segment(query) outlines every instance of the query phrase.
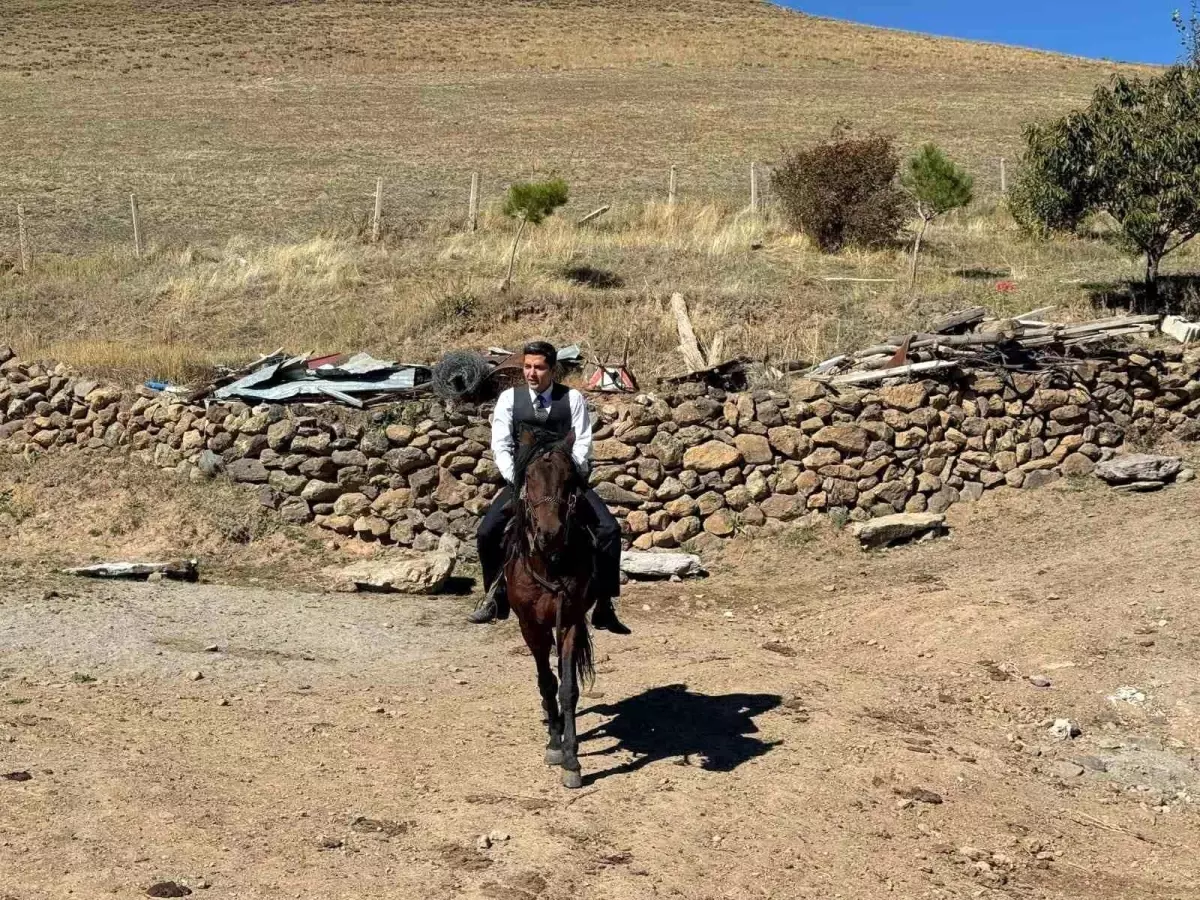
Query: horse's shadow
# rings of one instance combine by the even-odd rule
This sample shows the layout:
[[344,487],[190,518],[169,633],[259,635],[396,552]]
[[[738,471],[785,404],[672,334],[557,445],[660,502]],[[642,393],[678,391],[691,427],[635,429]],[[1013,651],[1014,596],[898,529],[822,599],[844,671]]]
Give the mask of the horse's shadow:
[[712,771],[727,772],[777,746],[779,742],[766,742],[754,736],[759,732],[753,717],[780,706],[782,697],[771,694],[732,694],[711,696],[689,691],[684,683],[653,688],[612,704],[599,704],[580,711],[580,715],[592,713],[613,718],[580,735],[580,742],[604,738],[614,739],[616,743],[602,750],[591,751],[580,756],[601,756],[623,751],[633,753],[634,759],[613,768],[591,774],[584,780],[594,782],[614,775],[630,773],[654,762],[671,759]]

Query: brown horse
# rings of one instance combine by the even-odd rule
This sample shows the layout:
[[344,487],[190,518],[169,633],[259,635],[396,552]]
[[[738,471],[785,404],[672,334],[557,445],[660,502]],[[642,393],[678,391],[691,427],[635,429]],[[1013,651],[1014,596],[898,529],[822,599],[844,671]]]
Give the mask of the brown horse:
[[[595,564],[591,537],[574,513],[584,485],[571,456],[575,432],[563,437],[530,427],[521,432],[515,464],[515,507],[508,537],[508,555],[504,570],[509,602],[518,619],[526,643],[535,659],[538,680],[549,736],[544,762],[563,767],[562,782],[568,788],[582,787],[575,717],[581,679],[593,679],[592,648],[586,616],[593,602],[590,589]],[[549,665],[552,646],[558,650],[558,680]]]

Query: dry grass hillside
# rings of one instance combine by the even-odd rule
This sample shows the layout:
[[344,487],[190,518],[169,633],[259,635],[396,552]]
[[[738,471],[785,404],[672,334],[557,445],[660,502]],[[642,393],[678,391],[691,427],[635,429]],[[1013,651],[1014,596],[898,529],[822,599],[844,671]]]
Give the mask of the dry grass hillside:
[[[705,330],[724,329],[733,350],[789,356],[823,353],[954,304],[987,300],[1027,308],[1054,301],[1086,314],[1093,301],[1083,283],[1127,278],[1136,268],[1102,244],[1027,244],[998,210],[998,158],[1017,155],[1022,124],[1069,110],[1116,69],[1112,65],[1002,47],[884,31],[805,16],[753,0],[354,2],[7,0],[0,38],[0,337],[21,349],[132,377],[183,377],[191,364],[286,346],[297,351],[351,349],[429,357],[446,342],[509,341],[534,330],[562,340],[590,337],[600,350],[618,350],[627,337],[643,371],[670,370],[670,322],[658,305],[674,289],[689,293]],[[820,258],[774,220],[745,215],[749,162],[771,163],[784,147],[813,140],[842,118],[894,133],[903,149],[934,139],[977,174],[977,208],[933,234],[930,273],[917,302],[900,286],[823,281],[825,276],[902,277],[901,250]],[[507,182],[551,171],[567,177],[574,197],[558,220],[538,230],[520,260],[517,295],[500,298],[494,292],[510,233],[494,207]],[[485,228],[474,236],[461,233],[470,171],[484,176]],[[376,247],[361,241],[377,175],[385,178],[384,241]],[[34,269],[27,277],[6,270],[16,262],[16,203],[27,208]],[[133,260],[128,208],[131,191],[139,197],[148,253]],[[670,165],[678,165],[681,206],[672,213],[660,205]],[[615,274],[604,291],[571,279],[579,266]],[[604,202],[614,209],[594,227],[575,228],[574,219]],[[998,277],[1019,282],[1017,294],[995,296]]]

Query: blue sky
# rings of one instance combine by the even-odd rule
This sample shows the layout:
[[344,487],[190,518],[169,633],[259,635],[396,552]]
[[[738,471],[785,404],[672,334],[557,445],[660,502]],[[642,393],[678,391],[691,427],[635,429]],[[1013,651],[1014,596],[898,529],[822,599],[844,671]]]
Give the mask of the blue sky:
[[1181,46],[1170,16],[1176,8],[1188,16],[1188,0],[1041,0],[1010,0],[1004,3],[980,3],[967,0],[777,0],[784,5],[812,14],[888,27],[1017,45],[1092,57],[1131,62],[1172,63],[1180,56]]

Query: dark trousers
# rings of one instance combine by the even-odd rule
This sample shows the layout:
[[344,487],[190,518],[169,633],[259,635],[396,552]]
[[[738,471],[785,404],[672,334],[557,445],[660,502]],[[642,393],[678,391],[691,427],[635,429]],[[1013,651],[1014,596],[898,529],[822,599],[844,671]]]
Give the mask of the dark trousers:
[[[576,514],[594,535],[598,556],[596,593],[598,597],[616,598],[619,594],[621,542],[619,525],[604,503],[593,490],[589,489],[583,493],[584,502],[576,507]],[[503,534],[512,510],[505,509],[512,495],[510,486],[506,486],[497,496],[483,518],[477,533],[477,545],[486,591],[502,572],[504,557]]]

